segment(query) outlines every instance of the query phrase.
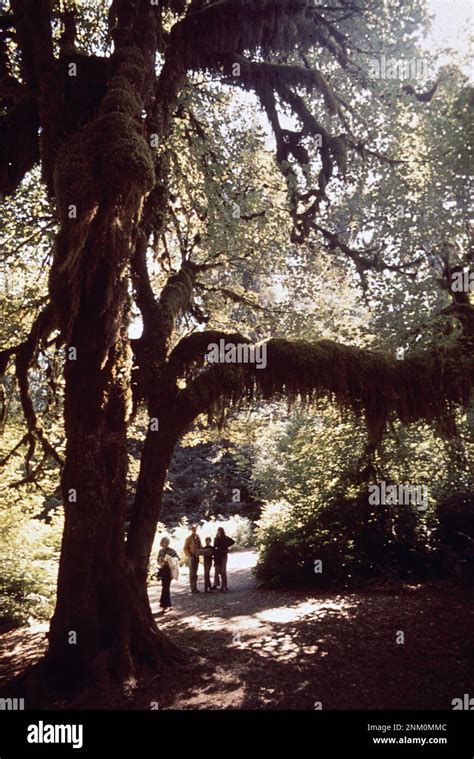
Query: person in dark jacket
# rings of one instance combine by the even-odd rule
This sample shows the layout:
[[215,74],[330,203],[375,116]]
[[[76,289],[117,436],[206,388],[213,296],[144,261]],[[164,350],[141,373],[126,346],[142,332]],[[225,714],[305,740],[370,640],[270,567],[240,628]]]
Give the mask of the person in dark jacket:
[[214,556],[215,571],[214,582],[214,589],[217,589],[220,580],[221,587],[221,591],[227,591],[227,566],[228,550],[236,542],[226,535],[223,528],[219,526],[214,541],[214,547],[215,551]]
[[158,576],[161,580],[162,584],[162,591],[160,601],[160,606],[165,614],[167,609],[172,609],[170,589],[172,578],[171,570],[165,556],[169,555],[174,558],[178,559],[178,555],[175,550],[169,546],[170,540],[165,536],[160,542],[160,548],[157,559],[159,569]]
[[204,577],[205,593],[212,590],[211,579],[211,570],[213,562],[215,551],[214,547],[211,545],[212,541],[210,537],[205,538],[205,547],[200,551],[204,558]]

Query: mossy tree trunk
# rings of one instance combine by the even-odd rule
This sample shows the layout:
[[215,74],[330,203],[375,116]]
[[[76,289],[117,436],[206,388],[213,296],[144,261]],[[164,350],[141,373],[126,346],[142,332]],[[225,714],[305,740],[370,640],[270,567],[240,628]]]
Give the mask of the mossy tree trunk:
[[[153,8],[117,2],[116,51],[111,60],[109,82],[97,115],[62,143],[55,158],[54,187],[61,220],[50,281],[50,292],[66,342],[65,401],[66,460],[62,477],[65,523],[59,571],[57,601],[49,635],[49,648],[44,665],[57,683],[75,689],[82,683],[106,686],[110,681],[131,682],[141,662],[156,662],[176,655],[176,648],[158,631],[151,612],[146,587],[148,557],[137,566],[127,555],[125,537],[127,465],[127,425],[131,407],[131,354],[127,328],[129,321],[129,271],[133,252],[143,244],[144,204],[156,182],[155,159],[150,144],[149,131],[161,138],[166,132],[180,82],[178,67],[166,68],[156,92],[154,62],[156,44]],[[144,126],[142,114],[154,102],[151,123]],[[165,467],[160,482],[164,483]]]

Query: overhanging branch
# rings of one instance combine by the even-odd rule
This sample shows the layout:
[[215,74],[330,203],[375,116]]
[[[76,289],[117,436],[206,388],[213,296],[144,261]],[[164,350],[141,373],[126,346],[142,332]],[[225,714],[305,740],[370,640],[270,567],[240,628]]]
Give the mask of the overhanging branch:
[[272,339],[266,343],[266,367],[261,369],[254,363],[240,363],[216,364],[203,371],[178,393],[176,401],[183,423],[190,424],[201,414],[206,413],[216,420],[223,420],[231,409],[255,400],[287,399],[309,403],[326,396],[342,408],[348,408],[365,417],[371,443],[376,446],[380,443],[388,418],[396,415],[404,425],[416,422],[438,423],[452,434],[454,430],[453,413],[455,408],[469,406],[474,384],[474,357],[460,347],[449,351],[434,351],[417,354],[400,361],[382,354],[325,340],[313,342]]
[[250,343],[251,341],[239,333],[230,333],[220,330],[206,330],[204,331],[196,332],[181,339],[171,352],[167,364],[171,374],[176,378],[186,376],[191,368],[198,368],[203,365],[209,344],[217,343],[222,339],[227,342],[236,343]]

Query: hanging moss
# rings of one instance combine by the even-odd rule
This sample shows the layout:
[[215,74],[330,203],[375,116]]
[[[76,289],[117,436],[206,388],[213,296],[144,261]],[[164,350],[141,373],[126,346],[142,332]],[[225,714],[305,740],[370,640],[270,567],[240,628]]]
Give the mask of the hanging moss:
[[396,416],[405,424],[421,421],[438,424],[440,430],[455,432],[454,412],[457,407],[469,407],[474,385],[474,359],[459,349],[443,352],[428,352],[400,361],[382,354],[339,344],[328,340],[314,342],[273,339],[267,342],[267,367],[261,370],[254,364],[220,364],[200,373],[182,394],[185,415],[192,419],[198,413],[208,413],[216,422],[222,422],[234,408],[259,399],[287,399],[289,403],[299,402],[311,404],[324,396],[341,408],[350,409],[360,416],[364,416],[372,445],[379,445],[389,416]]
[[188,309],[193,296],[194,283],[196,274],[194,267],[190,262],[186,262],[177,274],[170,277],[167,282],[160,296],[157,313],[159,317],[156,323],[156,333],[154,337],[154,341],[162,354],[161,358],[164,358],[168,350],[170,342],[173,336],[177,316]]
[[[314,26],[314,22],[310,21],[306,13],[310,4],[309,0],[261,0],[257,3],[252,0],[228,0],[224,3],[216,3],[189,14],[182,22],[173,28],[170,40],[177,45],[186,59],[186,65],[195,65],[206,66],[208,56],[214,60],[216,54],[232,51],[239,54],[249,50],[261,50],[264,56],[271,51],[288,52],[301,47],[303,40],[310,44],[308,32],[310,26]],[[199,38],[199,47],[194,43]]]

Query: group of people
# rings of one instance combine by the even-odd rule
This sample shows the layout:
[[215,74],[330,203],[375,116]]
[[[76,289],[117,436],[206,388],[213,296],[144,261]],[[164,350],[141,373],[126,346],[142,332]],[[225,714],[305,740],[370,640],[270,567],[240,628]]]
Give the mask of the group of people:
[[[189,570],[189,578],[191,593],[198,593],[198,576],[200,557],[203,556],[204,574],[204,593],[219,589],[223,592],[228,591],[227,578],[227,570],[228,550],[236,542],[226,535],[223,528],[219,526],[213,544],[211,538],[207,537],[203,546],[197,531],[198,525],[193,524],[189,535],[186,539],[183,547],[183,551]],[[179,559],[177,552],[170,545],[169,538],[163,537],[160,543],[161,548],[158,554],[158,575],[162,583],[162,591],[160,601],[160,606],[164,612],[168,609],[172,608],[170,591],[171,581],[177,578]],[[214,581],[211,583],[211,570],[214,565]]]

